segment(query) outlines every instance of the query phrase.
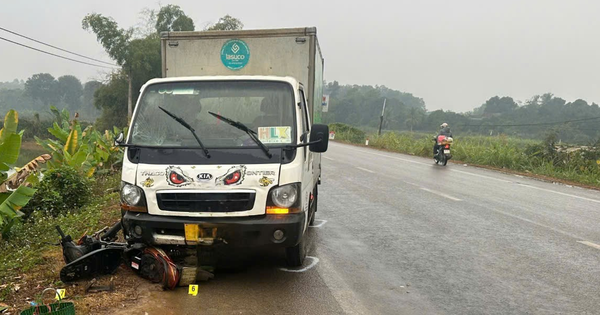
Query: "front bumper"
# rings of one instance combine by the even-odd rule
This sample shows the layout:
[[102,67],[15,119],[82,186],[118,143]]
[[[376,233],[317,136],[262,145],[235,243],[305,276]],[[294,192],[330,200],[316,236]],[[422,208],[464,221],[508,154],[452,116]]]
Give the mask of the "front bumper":
[[[303,234],[306,220],[306,212],[283,215],[266,215],[247,217],[223,218],[201,218],[161,216],[126,211],[122,218],[123,231],[128,242],[139,243],[144,243],[152,245],[195,245],[197,244],[186,241],[185,236],[184,224],[198,224],[200,229],[211,230],[216,227],[217,238],[223,240],[228,244],[235,247],[255,247],[267,245],[275,245],[283,247],[290,247],[298,244]],[[286,234],[282,241],[274,240],[273,233],[277,230],[281,230]],[[141,234],[136,234],[134,227],[141,227]]]

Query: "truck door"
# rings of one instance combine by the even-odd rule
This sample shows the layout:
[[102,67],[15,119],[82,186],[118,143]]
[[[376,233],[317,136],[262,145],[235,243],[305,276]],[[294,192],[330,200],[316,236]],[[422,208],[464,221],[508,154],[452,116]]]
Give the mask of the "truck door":
[[[303,193],[302,195],[303,206],[307,212],[310,200],[310,196],[313,191],[314,182],[313,177],[314,177],[313,160],[313,154],[308,147],[303,147],[302,150],[303,163],[302,186]],[[303,144],[309,141],[310,129],[310,120],[304,90],[300,89],[299,91],[300,97],[301,116],[302,121],[301,140]]]

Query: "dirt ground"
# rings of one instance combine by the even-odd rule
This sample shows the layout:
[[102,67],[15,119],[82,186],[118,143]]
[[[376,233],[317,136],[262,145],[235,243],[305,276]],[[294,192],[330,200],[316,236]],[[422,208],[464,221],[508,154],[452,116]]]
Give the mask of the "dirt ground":
[[[162,291],[161,287],[137,276],[128,266],[123,265],[112,275],[102,276],[95,279],[76,282],[68,285],[60,283],[59,276],[60,269],[64,266],[61,250],[58,246],[56,249],[45,253],[42,265],[37,270],[16,277],[12,283],[1,285],[6,286],[10,285],[14,291],[4,303],[10,308],[1,315],[14,315],[29,307],[29,302],[36,300],[38,296],[44,289],[49,287],[66,289],[66,295],[65,300],[74,302],[77,314],[110,314],[111,310],[121,309],[137,303],[139,299],[155,291]],[[114,284],[114,291],[110,292],[86,293],[86,289],[92,282],[94,286]],[[51,303],[52,294],[47,294],[44,303]]]
[[[115,312],[110,310],[122,309],[139,302],[138,299],[149,295],[155,291],[162,291],[162,287],[140,277],[132,271],[129,266],[121,265],[113,275],[101,276],[95,279],[78,281],[74,283],[64,284],[60,281],[60,270],[65,265],[62,255],[62,250],[59,245],[41,254],[43,259],[39,267],[20,274],[7,283],[0,284],[0,292],[7,289],[11,290],[4,302],[0,302],[0,310],[4,305],[9,307],[5,312],[0,311],[0,315],[11,315],[20,314],[21,311],[30,307],[30,302],[37,300],[40,293],[46,288],[66,289],[65,301],[74,302],[77,314],[110,314]],[[115,222],[119,208],[118,204],[107,205],[104,210],[100,225],[107,226]],[[86,293],[86,289],[92,282],[94,286],[106,286],[112,283],[114,284],[114,291],[110,292]],[[43,302],[50,303],[53,297],[48,292]]]

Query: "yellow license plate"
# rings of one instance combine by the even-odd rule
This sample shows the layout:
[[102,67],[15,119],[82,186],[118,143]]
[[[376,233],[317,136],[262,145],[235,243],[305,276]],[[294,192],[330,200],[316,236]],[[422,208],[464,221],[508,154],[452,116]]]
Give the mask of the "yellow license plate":
[[198,224],[184,224],[185,232],[185,237],[186,241],[191,241],[198,242],[199,238],[199,231],[200,229]]

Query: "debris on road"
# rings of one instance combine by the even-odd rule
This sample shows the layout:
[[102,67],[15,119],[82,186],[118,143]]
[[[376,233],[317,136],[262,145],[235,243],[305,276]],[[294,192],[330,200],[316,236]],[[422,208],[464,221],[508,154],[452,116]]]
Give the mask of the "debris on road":
[[86,287],[85,292],[88,293],[110,292],[113,292],[115,289],[114,280],[113,282],[112,278],[109,285],[96,285],[94,284],[98,281],[94,278]]
[[[211,266],[202,266],[198,263],[199,251],[189,256],[189,252],[174,250],[170,249],[169,254],[163,249],[139,243],[133,244],[113,242],[118,238],[114,237],[120,228],[118,223],[109,228],[105,228],[95,233],[91,236],[85,235],[76,242],[73,241],[70,235],[65,235],[59,226],[55,227],[61,236],[61,243],[63,250],[63,258],[66,264],[60,271],[61,282],[71,283],[81,280],[93,278],[85,287],[84,293],[93,293],[105,291],[114,291],[115,287],[111,280],[110,285],[97,285],[95,277],[116,273],[120,266],[125,265],[141,277],[155,283],[160,283],[165,290],[171,290],[178,286],[187,286],[198,281],[207,281],[214,278]],[[188,259],[176,262],[171,258],[170,254],[177,258],[187,257]],[[212,257],[211,253],[203,254]]]

